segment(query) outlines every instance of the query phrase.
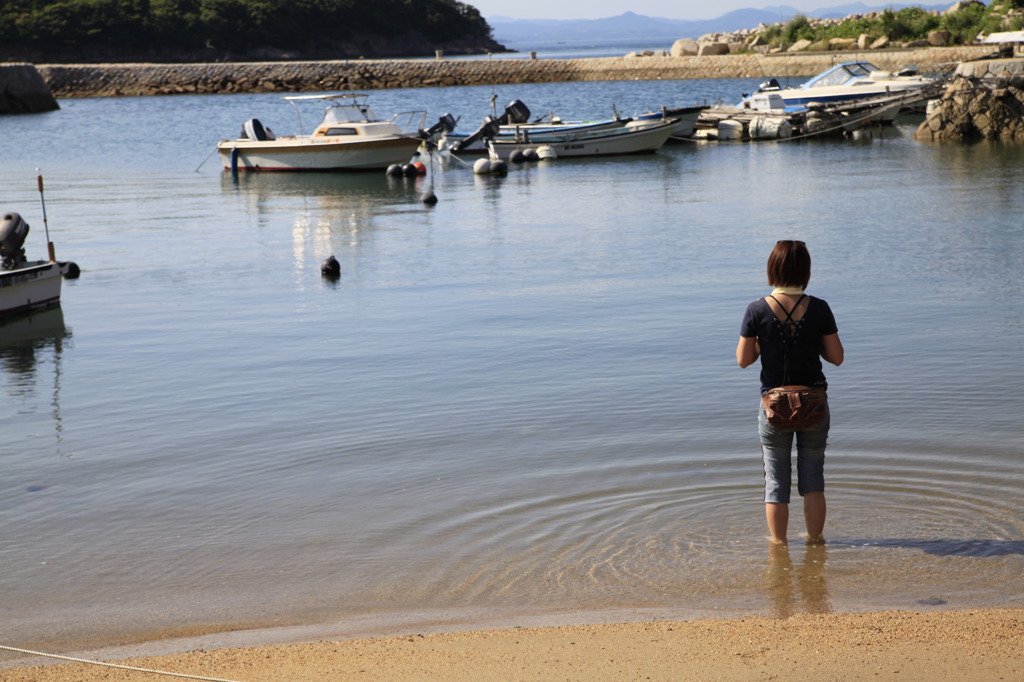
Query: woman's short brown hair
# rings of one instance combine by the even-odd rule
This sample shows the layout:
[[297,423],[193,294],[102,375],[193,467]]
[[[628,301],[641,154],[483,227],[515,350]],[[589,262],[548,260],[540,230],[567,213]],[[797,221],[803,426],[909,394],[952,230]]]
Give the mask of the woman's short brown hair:
[[767,265],[767,274],[769,286],[798,286],[802,288],[806,288],[810,278],[811,270],[811,258],[804,242],[792,240],[779,240],[769,257]]

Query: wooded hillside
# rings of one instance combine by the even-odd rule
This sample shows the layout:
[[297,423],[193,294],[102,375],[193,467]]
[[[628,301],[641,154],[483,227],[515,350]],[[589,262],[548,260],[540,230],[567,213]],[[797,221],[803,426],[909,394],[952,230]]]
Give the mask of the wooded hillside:
[[475,7],[457,0],[203,0],[5,0],[0,7],[0,61],[64,62],[131,61],[213,61],[259,59],[334,59],[368,57],[430,56],[438,49],[454,54],[504,50],[491,38],[491,29]]

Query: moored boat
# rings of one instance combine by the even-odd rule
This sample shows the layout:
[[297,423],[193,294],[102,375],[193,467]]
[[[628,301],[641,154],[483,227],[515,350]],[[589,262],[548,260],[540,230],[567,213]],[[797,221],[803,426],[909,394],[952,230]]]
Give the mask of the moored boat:
[[29,232],[29,226],[17,212],[7,212],[0,221],[0,319],[41,310],[60,305],[62,277],[78,277],[78,266],[71,262],[57,262],[53,254],[52,242],[49,244],[50,258],[46,260],[26,260],[23,244]]
[[633,118],[638,121],[653,120],[663,120],[667,118],[674,118],[679,121],[670,138],[687,138],[692,135],[701,112],[710,107],[702,105],[699,106],[670,108],[664,107],[657,111],[647,112]]
[[678,121],[672,118],[665,120],[631,121],[620,127],[612,129],[581,131],[549,132],[530,135],[528,139],[505,139],[484,131],[478,139],[471,139],[469,144],[442,144],[441,148],[454,154],[481,155],[507,160],[518,150],[544,148],[549,157],[560,158],[629,155],[655,152],[663,146],[677,127]]
[[[784,89],[774,77],[761,85],[757,92],[778,94],[787,109],[794,110],[806,108],[813,104],[842,104],[889,95],[901,94],[936,85],[937,79],[922,75],[912,68],[905,68],[895,73],[882,70],[867,61],[850,61],[833,66],[796,87]],[[750,101],[750,97],[745,97],[740,106]]]
[[[240,138],[218,142],[217,149],[224,169],[234,171],[341,171],[382,170],[393,164],[409,163],[422,143],[434,132],[454,123],[449,115],[429,131],[423,129],[426,119],[426,111],[399,112],[387,121],[379,119],[366,102],[368,95],[357,93],[344,94],[289,96],[282,98],[294,106],[299,120],[299,132],[294,135],[278,137],[257,119],[246,120]],[[310,134],[302,134],[301,113],[297,105],[314,101],[327,102],[319,123]]]

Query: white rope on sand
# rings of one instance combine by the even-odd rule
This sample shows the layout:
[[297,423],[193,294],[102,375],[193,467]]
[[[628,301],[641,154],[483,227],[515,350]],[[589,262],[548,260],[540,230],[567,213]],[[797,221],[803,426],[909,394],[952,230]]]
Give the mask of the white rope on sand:
[[232,680],[192,675],[124,665],[91,660],[24,649],[0,644],[0,649],[20,653],[59,659],[67,661],[147,673],[212,682],[238,682]]

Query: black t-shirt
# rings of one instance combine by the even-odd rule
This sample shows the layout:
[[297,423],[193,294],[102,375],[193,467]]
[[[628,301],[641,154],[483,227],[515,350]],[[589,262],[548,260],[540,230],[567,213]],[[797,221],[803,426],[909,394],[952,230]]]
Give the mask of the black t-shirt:
[[798,385],[828,387],[820,358],[822,336],[838,333],[834,316],[826,301],[808,295],[808,308],[791,333],[782,320],[778,319],[764,298],[752,302],[747,308],[741,326],[741,337],[758,337],[760,348],[762,394],[775,387],[786,385]]

